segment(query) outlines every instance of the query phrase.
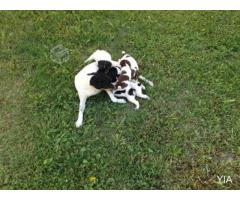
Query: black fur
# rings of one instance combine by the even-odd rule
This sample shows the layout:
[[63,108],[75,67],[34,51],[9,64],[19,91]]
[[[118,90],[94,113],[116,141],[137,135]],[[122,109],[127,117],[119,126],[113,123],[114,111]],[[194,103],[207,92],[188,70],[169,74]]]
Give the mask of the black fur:
[[133,95],[134,89],[132,87],[128,92],[129,95]]
[[111,67],[107,73],[107,76],[111,78],[111,82],[116,82],[117,81],[117,77],[119,76],[117,72],[117,69],[115,67]]
[[101,60],[103,61],[98,61],[98,66],[99,68],[97,72],[93,73],[89,73],[88,75],[93,75],[91,79],[90,80],[90,85],[94,86],[97,89],[113,89],[114,87],[112,83],[116,82],[118,74],[117,75],[117,70],[114,66],[113,68],[111,62]]
[[114,94],[121,94],[126,92],[126,90],[121,90],[114,92]]
[[100,71],[107,71],[112,67],[112,63],[108,61],[103,60],[99,60],[101,61],[98,61],[98,67]]
[[94,86],[97,89],[113,89],[114,87],[112,83],[111,78],[106,75],[105,73],[97,72],[97,74],[96,72],[94,76],[92,76],[92,78],[90,80],[90,85]]

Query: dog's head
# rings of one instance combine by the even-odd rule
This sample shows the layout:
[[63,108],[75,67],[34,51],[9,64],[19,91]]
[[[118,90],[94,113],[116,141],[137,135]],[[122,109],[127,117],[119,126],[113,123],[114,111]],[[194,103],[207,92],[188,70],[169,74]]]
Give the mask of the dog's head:
[[121,67],[128,66],[129,66],[129,67],[131,70],[131,79],[133,79],[137,80],[139,75],[139,69],[137,61],[131,56],[129,54],[125,54],[125,51],[124,53],[123,51],[124,55],[123,54],[122,58],[119,59],[119,63]]
[[98,60],[98,65],[99,71],[104,72],[108,72],[112,66],[112,63],[109,61],[104,60],[100,60],[99,62]]
[[123,52],[123,56],[117,61],[120,63],[120,66],[126,66],[126,63],[132,70],[136,71],[140,70],[139,69],[137,61],[131,56],[130,55],[125,53],[126,52]]

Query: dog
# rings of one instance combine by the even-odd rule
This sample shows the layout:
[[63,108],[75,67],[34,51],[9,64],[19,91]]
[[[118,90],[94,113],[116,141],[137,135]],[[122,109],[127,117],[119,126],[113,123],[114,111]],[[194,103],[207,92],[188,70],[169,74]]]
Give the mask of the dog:
[[[126,98],[127,100],[135,105],[135,109],[139,109],[139,103],[136,99],[136,96],[145,99],[150,99],[150,97],[145,94],[143,94],[143,90],[145,90],[145,86],[137,80],[140,76],[138,64],[136,60],[131,56],[130,55],[125,53],[126,52],[121,52],[124,54],[121,59],[118,60],[119,64],[121,68],[121,73],[117,78],[113,92],[114,96],[118,98]],[[141,75],[141,79],[144,79],[144,81],[149,83],[153,87],[153,83],[142,76]]]
[[[124,55],[118,62],[112,60],[111,55],[107,51],[103,50],[97,50],[84,62],[86,63],[92,60],[94,61],[83,68],[75,77],[75,82],[74,80],[76,90],[77,90],[80,101],[79,106],[79,111],[78,118],[76,122],[76,127],[78,128],[82,125],[83,121],[83,115],[85,108],[86,102],[88,97],[98,94],[102,91],[106,91],[110,98],[112,102],[117,103],[126,103],[126,99],[122,99],[127,97],[128,100],[135,103],[137,110],[139,107],[139,103],[135,99],[135,95],[144,98],[150,98],[146,95],[142,94],[142,89],[146,89],[141,83],[137,81],[138,78],[148,83],[153,86],[153,83],[142,76],[139,76],[139,72],[138,66],[136,60],[127,54]],[[121,90],[119,89],[118,84],[122,83],[126,83],[127,80],[121,80],[122,75],[127,72],[128,78],[128,87]],[[115,95],[112,93],[115,92]]]
[[117,103],[126,103],[126,99],[118,99],[113,95],[112,90],[114,87],[114,82],[116,82],[117,76],[120,72],[118,67],[114,67],[117,63],[112,61],[111,55],[107,52],[103,50],[96,50],[85,62],[85,63],[91,60],[95,61],[85,66],[75,77],[74,83],[80,100],[79,107],[79,111],[78,118],[76,122],[76,127],[78,128],[82,125],[83,121],[83,115],[87,99],[88,98],[101,92],[102,91],[106,91],[110,98],[112,102]]

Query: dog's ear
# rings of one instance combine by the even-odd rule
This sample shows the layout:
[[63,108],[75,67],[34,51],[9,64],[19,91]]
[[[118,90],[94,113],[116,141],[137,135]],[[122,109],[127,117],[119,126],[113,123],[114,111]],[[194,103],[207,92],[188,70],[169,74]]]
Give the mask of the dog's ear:
[[110,69],[112,67],[112,63],[110,61],[100,60],[99,62],[98,60],[98,65],[99,69],[104,70]]
[[126,60],[122,60],[120,63],[121,67],[125,66],[126,64]]
[[127,59],[126,61],[125,59],[120,62],[121,67],[128,65],[131,66],[131,64]]

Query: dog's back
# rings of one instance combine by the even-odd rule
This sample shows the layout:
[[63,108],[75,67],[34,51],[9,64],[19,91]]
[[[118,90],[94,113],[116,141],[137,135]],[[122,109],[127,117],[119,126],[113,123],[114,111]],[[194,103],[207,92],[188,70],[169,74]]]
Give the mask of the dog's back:
[[96,62],[89,64],[82,69],[75,77],[75,89],[76,87],[77,91],[81,91],[81,93],[86,93],[81,95],[91,96],[96,94],[100,92],[101,91],[95,88],[89,84],[92,77],[93,76],[88,75],[88,74],[97,72],[98,71],[98,67]]
[[111,56],[108,52],[104,50],[98,50],[100,49],[96,50],[86,61],[85,59],[85,63],[90,61],[93,60],[97,62],[101,60],[110,61],[112,60]]

